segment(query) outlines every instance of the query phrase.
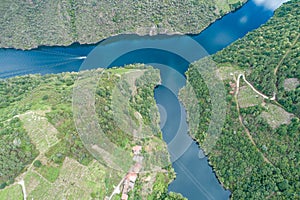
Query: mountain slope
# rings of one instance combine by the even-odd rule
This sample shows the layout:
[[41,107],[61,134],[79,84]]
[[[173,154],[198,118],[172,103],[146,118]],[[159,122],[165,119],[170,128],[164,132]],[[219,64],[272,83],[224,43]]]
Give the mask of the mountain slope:
[[[226,120],[222,130],[215,144],[212,143],[212,150],[204,147],[220,181],[232,192],[232,199],[299,199],[299,179],[300,175],[299,161],[300,122],[299,118],[300,92],[299,82],[300,78],[300,53],[299,28],[300,4],[298,0],[292,0],[278,9],[273,17],[264,25],[211,57],[218,67],[215,78],[222,78],[225,87],[227,107]],[[212,107],[208,88],[196,69],[206,64],[205,59],[193,63],[187,72],[188,82],[187,86],[181,93],[181,98],[187,108],[189,123],[196,123],[192,116],[201,116],[198,129],[189,131],[200,143],[200,147],[209,137],[208,128]],[[191,87],[195,91],[201,108],[198,113],[187,103],[191,101],[187,95]]]
[[222,16],[226,13],[239,7],[246,0],[234,0],[228,1],[218,0],[212,1],[196,0],[183,0],[179,1],[175,0],[154,1],[142,0],[104,0],[100,1],[90,0],[81,1],[69,0],[60,0],[56,1],[52,0],[5,0],[0,2],[0,22],[1,26],[0,47],[11,47],[15,48],[28,49],[43,45],[68,45],[75,42],[86,43],[95,43],[112,35],[128,33],[149,34],[154,34],[155,32],[168,33],[180,32],[183,33],[198,33],[218,18]]

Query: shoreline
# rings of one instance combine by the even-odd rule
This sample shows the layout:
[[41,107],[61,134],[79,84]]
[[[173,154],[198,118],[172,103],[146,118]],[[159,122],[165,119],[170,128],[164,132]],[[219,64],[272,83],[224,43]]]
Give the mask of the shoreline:
[[[190,131],[189,129],[187,133],[187,134],[196,144],[199,150],[201,150],[206,159],[207,159],[208,165],[212,170],[212,171],[216,178],[218,182],[222,187],[225,191],[229,191],[230,193],[229,197],[231,200],[232,192],[232,191],[224,185],[224,183],[220,181],[220,177],[218,176],[215,168],[212,162],[211,162],[209,154],[206,153],[205,149],[202,148],[200,144],[200,143]],[[187,114],[188,115],[188,112],[184,104],[184,99],[179,95],[178,94],[178,99],[182,104]],[[189,123],[188,116],[187,117],[186,115],[186,121],[188,125]],[[185,88],[187,86],[184,86],[181,90]],[[176,177],[175,178],[176,180]]]
[[150,36],[155,36],[160,35],[171,36],[180,35],[195,36],[200,34],[208,28],[217,21],[221,20],[222,18],[231,13],[235,12],[241,8],[247,3],[251,0],[244,0],[242,1],[240,6],[232,10],[230,10],[209,23],[209,24],[201,29],[193,31],[187,31],[183,33],[176,31],[172,31],[168,32],[168,29],[164,28],[158,28],[154,26],[145,28],[143,29],[149,30],[149,32],[145,32],[139,33],[139,29],[144,27],[140,27],[136,28],[136,31],[132,32],[118,33],[109,35],[107,36],[97,38],[99,39],[94,38],[99,42],[93,41],[89,41],[83,42],[79,40],[65,43],[55,44],[44,44],[34,45],[30,47],[19,48],[14,46],[1,46],[0,44],[0,49],[12,49],[26,51],[37,49],[41,47],[68,47],[74,45],[85,45],[90,46],[97,45],[105,40],[109,39],[107,38],[118,36],[125,35]]

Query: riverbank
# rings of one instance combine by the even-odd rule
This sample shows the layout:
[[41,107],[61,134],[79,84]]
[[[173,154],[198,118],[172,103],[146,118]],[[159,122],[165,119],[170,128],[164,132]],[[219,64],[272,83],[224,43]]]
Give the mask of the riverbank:
[[[4,50],[1,53],[7,58],[11,57],[13,62],[9,63],[10,59],[6,59],[3,63],[0,62],[3,67],[3,73],[12,72],[9,76],[14,76],[15,72],[19,72],[18,66],[22,64],[24,70],[22,74],[40,73],[44,74],[55,73],[66,71],[77,71],[81,63],[73,63],[72,63],[73,68],[70,68],[61,62],[67,60],[74,60],[73,56],[86,55],[86,45],[81,46],[77,45],[76,50],[72,47],[50,48],[42,48],[32,51],[19,51],[12,49],[8,51]],[[252,30],[265,22],[260,21],[261,18],[268,17],[268,13],[256,8],[252,1],[248,4],[236,12],[228,15],[217,22],[218,26],[211,26],[200,34],[204,36],[197,39],[196,41],[200,43],[207,40],[211,45],[211,49],[217,51],[227,46],[229,44],[225,44],[220,41],[220,44],[216,43],[212,43],[217,37],[206,37],[212,34],[204,34],[203,32],[210,33],[219,33],[219,29],[223,32],[228,32],[228,36],[231,36],[231,28],[240,34],[234,34],[232,41],[236,40],[250,30]],[[202,191],[197,188],[190,187],[190,185],[204,184],[208,184],[208,189],[210,194],[218,194],[216,191],[207,180],[214,176],[210,170],[208,174],[196,165],[201,165],[199,158],[199,145],[193,145],[195,148],[191,151],[185,153],[186,157],[194,156],[189,160],[182,160],[189,169],[193,175],[191,180],[190,176],[186,176],[185,171],[180,169],[176,171],[177,175],[174,185],[178,186],[173,191],[185,190],[185,193],[191,194],[191,192],[195,192],[194,198],[199,199],[199,195]],[[176,60],[176,56],[158,56],[149,51],[144,57],[136,52],[129,58],[125,58],[119,62],[118,62],[116,66],[121,66],[127,63],[134,63],[139,62],[141,63],[154,62],[150,59],[158,59],[157,62],[161,63],[165,63]],[[145,38],[140,37],[136,38],[125,38],[119,41],[117,41],[112,45],[122,45],[124,39],[124,42],[137,42],[142,44],[149,41],[149,38],[155,42],[161,42],[150,37]],[[248,18],[248,24],[244,24],[243,28],[237,29],[240,18],[246,15]],[[176,70],[184,73],[183,64],[179,62],[173,62],[177,64],[171,67]],[[115,51],[107,49],[107,55],[114,55]],[[46,62],[47,60],[56,61],[53,68],[53,62],[50,64]],[[177,80],[172,73],[166,73],[175,80]],[[50,58],[50,54],[60,54]],[[64,54],[72,53],[71,57]],[[255,13],[253,16],[246,13]],[[48,67],[41,67],[41,63],[46,66]],[[31,63],[31,61],[39,61],[36,63]],[[166,135],[169,133],[174,133],[174,131],[169,131]],[[225,22],[230,20],[230,25]],[[78,68],[74,67],[75,64],[78,64]],[[169,100],[165,105],[170,105]],[[220,182],[224,183],[221,176]],[[171,123],[170,128],[175,127]],[[188,165],[192,162],[189,161],[192,160],[193,165]],[[22,54],[23,58],[20,58],[20,54]],[[203,37],[205,40],[198,39]],[[200,117],[204,119],[206,117],[202,116]],[[203,171],[203,175],[199,171]],[[5,65],[7,67],[5,72]],[[177,180],[184,180],[181,182]],[[61,65],[58,68],[57,65]],[[219,45],[224,45],[220,47]]]
[[[265,24],[259,28],[248,33],[245,37],[212,56],[216,66],[218,66],[217,75],[221,77],[226,90],[226,119],[220,135],[212,146],[212,150],[206,153],[221,184],[232,192],[231,199],[266,199],[270,198],[283,199],[298,199],[297,180],[293,177],[299,177],[299,172],[293,169],[300,160],[293,156],[298,150],[296,141],[299,141],[299,113],[297,109],[299,104],[299,98],[296,97],[299,92],[299,87],[287,92],[284,87],[285,80],[298,77],[296,70],[299,56],[296,52],[299,46],[299,28],[298,24],[299,8],[299,1],[293,0],[276,10],[274,16]],[[201,147],[206,150],[204,146],[208,133],[212,107],[210,92],[207,88],[204,79],[199,77],[196,67],[201,65],[201,60],[196,62],[191,66],[186,74],[188,80],[197,95],[201,108],[198,114],[190,105],[189,96],[181,97],[187,106],[187,110],[189,123],[193,122],[196,114],[201,115],[198,128],[189,131],[199,142]],[[241,106],[240,101],[247,99],[247,106]],[[243,88],[239,91],[240,79],[242,79]],[[278,75],[273,72],[280,66]],[[288,115],[292,115],[293,119],[288,122]],[[285,41],[290,45],[284,45],[281,41]],[[275,127],[271,122],[278,123]],[[284,111],[287,116],[281,115]],[[293,159],[286,160],[287,156]]]
[[36,2],[28,1],[5,3],[0,3],[0,10],[2,14],[0,21],[2,28],[0,39],[0,47],[4,48],[29,49],[37,48],[42,45],[51,46],[68,46],[77,42],[80,44],[95,44],[104,39],[114,35],[125,34],[153,35],[158,34],[175,34],[179,33],[188,34],[196,34],[203,30],[217,19],[241,6],[247,0],[235,0],[230,3],[224,3],[220,0],[206,2],[202,1],[195,3],[191,1],[178,2],[174,0],[170,1],[153,2],[149,2],[145,0],[138,3],[133,3],[129,0],[118,2],[114,1],[108,2],[76,1],[71,0],[58,2],[46,1],[42,1]]
[[[114,187],[128,171],[133,172],[136,182],[135,187],[130,190],[129,196],[135,196],[138,200],[137,194],[142,199],[153,195],[153,200],[158,194],[167,196],[167,187],[174,175],[169,159],[166,145],[161,138],[158,122],[159,115],[157,109],[152,109],[147,113],[148,107],[155,108],[155,103],[153,95],[153,88],[160,82],[159,71],[141,64],[137,64],[121,68],[108,69],[104,71],[100,69],[92,71],[99,76],[103,75],[96,87],[95,108],[98,112],[95,115],[104,132],[97,132],[97,136],[92,136],[93,129],[85,130],[89,133],[88,138],[93,137],[94,141],[98,141],[97,146],[103,150],[99,153],[90,151],[92,147],[78,127],[79,120],[73,120],[76,116],[72,110],[74,99],[73,89],[77,86],[79,78],[90,72],[48,74],[44,76],[34,75],[10,78],[0,82],[0,90],[5,100],[0,104],[0,120],[1,144],[8,153],[0,156],[1,161],[14,160],[0,167],[4,175],[0,180],[0,199],[18,199],[10,196],[17,195],[37,199],[76,199],[81,198],[86,199],[93,198],[102,199],[114,192]],[[128,100],[130,104],[130,113],[125,112],[119,113],[120,119],[113,114],[113,109],[119,110],[127,102],[123,99],[119,105],[111,106],[111,100],[115,91],[119,89],[124,96],[132,94],[132,99]],[[128,163],[121,162],[125,156],[133,167],[124,171],[119,171],[111,166],[124,166]],[[111,142],[105,150],[103,139],[107,137]],[[24,144],[29,148],[29,141],[35,150],[24,151]],[[107,157],[100,153],[111,151],[113,153]],[[26,160],[21,156],[25,154],[34,156]],[[142,140],[136,139],[146,133],[148,137]],[[115,151],[121,152],[117,155],[123,158],[113,158]],[[140,100],[143,94],[147,94],[147,99]],[[139,116],[141,120],[136,120],[135,113]],[[161,177],[160,181],[156,182],[157,177]],[[156,183],[161,187],[153,187]],[[150,118],[154,120],[147,124]],[[12,189],[18,190],[13,194]],[[85,93],[83,88],[80,93]],[[93,159],[92,154],[98,159]],[[128,90],[122,89],[128,86]],[[18,163],[18,169],[14,166]],[[142,146],[133,146],[138,144]]]

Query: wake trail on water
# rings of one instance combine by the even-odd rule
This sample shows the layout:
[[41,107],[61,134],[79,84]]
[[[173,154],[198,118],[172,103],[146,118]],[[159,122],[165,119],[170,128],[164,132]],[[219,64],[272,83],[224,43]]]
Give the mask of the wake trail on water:
[[66,57],[78,57],[81,55],[77,55],[69,53],[57,51],[50,51],[42,49],[40,50],[34,50],[32,51],[37,52],[45,54],[54,55]]
[[20,76],[24,75],[33,74],[35,73],[35,70],[24,69],[22,70],[15,70],[13,71],[9,70],[2,72],[0,72],[0,79],[3,78],[3,79],[16,76]]
[[68,61],[56,63],[46,65],[40,66],[42,67],[51,68],[59,66],[66,64],[68,64],[76,61],[79,59],[68,59]]
[[[27,68],[25,69],[18,69],[11,71],[13,70],[8,70],[0,72],[0,78],[5,78],[15,76],[19,76],[27,74],[36,74],[41,70],[37,69],[31,69]],[[80,58],[75,59],[68,59],[67,61],[63,62],[57,62],[52,64],[42,65],[43,64],[38,65],[39,67],[44,68],[51,69],[55,67],[67,64],[83,59],[84,58]],[[18,66],[21,68],[22,68],[22,66]]]
[[[56,61],[52,60],[48,59],[50,60],[45,60],[37,62],[33,62],[29,65],[32,67],[47,67],[51,68],[53,66],[60,65],[66,63],[78,61],[80,59],[65,59],[58,61],[57,59]],[[16,70],[27,68],[29,64],[19,65],[13,64],[15,65],[10,65],[10,67],[15,67],[19,68]],[[17,71],[15,70],[6,70],[9,71]],[[1,71],[4,72],[6,71]]]

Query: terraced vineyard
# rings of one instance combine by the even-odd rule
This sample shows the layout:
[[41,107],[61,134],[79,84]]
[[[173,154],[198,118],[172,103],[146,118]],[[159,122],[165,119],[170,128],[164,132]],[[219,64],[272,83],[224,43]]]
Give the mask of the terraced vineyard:
[[[111,168],[101,159],[97,160],[87,151],[81,140],[75,127],[72,111],[72,96],[74,81],[79,77],[78,73],[64,73],[62,74],[41,76],[33,75],[2,80],[0,89],[3,105],[0,109],[1,116],[0,131],[1,146],[6,148],[6,152],[0,151],[0,160],[6,165],[1,165],[1,172],[0,183],[1,187],[0,194],[0,199],[22,199],[25,194],[27,198],[42,199],[100,199],[110,195],[122,178],[127,172],[118,171]],[[106,136],[116,146],[122,147],[124,153],[131,157],[132,146],[139,144],[145,147],[144,153],[149,155],[158,150],[168,157],[168,153],[158,125],[158,110],[155,104],[153,90],[155,86],[160,80],[158,71],[143,65],[131,65],[123,68],[104,70],[99,69],[92,72],[102,74],[97,87],[96,102],[97,116]],[[137,188],[128,194],[133,198],[138,196],[142,197],[149,196],[155,199],[161,195],[167,195],[167,185],[175,177],[170,167],[170,160],[163,164],[155,167],[156,171],[150,171],[139,176]],[[120,128],[121,125],[112,120],[112,94],[119,86],[123,93],[133,95],[129,100],[131,113],[123,112],[125,119],[132,119],[132,123],[136,123],[136,135],[148,133],[146,138],[140,140],[134,139],[133,133],[129,130]],[[154,167],[155,163],[150,164],[145,160],[144,170],[151,170],[150,167]],[[149,96],[141,101],[140,94]],[[130,86],[123,90],[124,84]],[[114,199],[121,198],[119,193]],[[117,109],[122,110],[122,103]],[[147,80],[147,84],[143,84],[143,80]],[[154,145],[157,149],[149,148]],[[137,119],[135,113],[139,113]],[[153,121],[149,121],[150,116]],[[15,96],[19,98],[11,98]],[[147,110],[151,108],[151,112]],[[20,184],[24,181],[24,185]]]

